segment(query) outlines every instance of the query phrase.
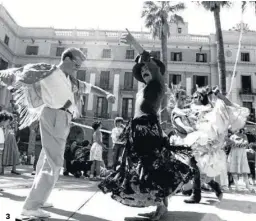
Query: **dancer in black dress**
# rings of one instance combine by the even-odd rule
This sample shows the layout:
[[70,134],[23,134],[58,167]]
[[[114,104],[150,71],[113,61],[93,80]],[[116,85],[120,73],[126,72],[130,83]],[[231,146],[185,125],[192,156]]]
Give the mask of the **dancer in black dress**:
[[121,135],[125,144],[125,148],[123,153],[121,165],[101,183],[99,184],[99,188],[105,193],[111,192],[113,199],[125,205],[137,207],[157,206],[157,211],[150,214],[144,214],[144,216],[150,215],[151,220],[159,220],[167,211],[167,202],[166,198],[171,194],[176,192],[183,183],[185,183],[192,178],[193,172],[191,168],[176,158],[176,154],[181,152],[187,155],[190,155],[188,147],[183,152],[174,147],[170,146],[168,137],[164,135],[159,123],[158,116],[158,112],[166,89],[164,81],[165,66],[161,61],[151,57],[149,52],[144,51],[139,48],[137,43],[129,32],[125,41],[130,38],[129,43],[133,45],[142,54],[136,58],[136,63],[133,68],[133,75],[139,81],[145,83],[145,87],[139,91],[136,96],[135,113],[134,117],[128,124]]

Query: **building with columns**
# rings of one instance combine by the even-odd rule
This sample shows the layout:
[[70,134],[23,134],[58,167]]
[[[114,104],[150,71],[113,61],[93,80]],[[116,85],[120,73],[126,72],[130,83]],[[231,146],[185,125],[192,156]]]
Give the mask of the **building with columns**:
[[[108,104],[105,98],[95,96],[95,95],[84,96],[84,103],[82,107],[83,117],[78,121],[89,125],[96,119],[101,119],[104,129],[111,130],[113,126],[113,119],[118,116],[121,116],[128,120],[133,114],[135,97],[137,90],[144,86],[133,79],[131,71],[134,64],[136,53],[130,46],[120,43],[119,39],[124,31],[95,30],[59,29],[52,28],[22,27],[18,25],[18,21],[15,21],[4,7],[0,4],[0,70],[12,67],[18,67],[30,63],[44,62],[52,64],[58,64],[62,52],[69,47],[76,47],[81,49],[86,54],[87,59],[78,74],[78,78],[99,86],[113,93],[117,98],[115,104]],[[188,23],[183,24],[171,24],[171,35],[168,41],[168,83],[178,84],[180,82],[190,96],[194,92],[196,83],[200,86],[218,84],[217,58],[216,39],[214,34],[206,36],[189,34],[188,29]],[[248,107],[252,110],[252,119],[254,119],[254,111],[256,104],[254,100],[256,93],[254,86],[256,82],[256,33],[252,32],[248,32],[243,35],[241,51],[239,55],[236,73],[233,83],[233,89],[231,95],[232,100],[238,103]],[[238,46],[239,32],[235,31],[223,31],[223,35],[225,44],[225,54],[227,65],[227,88],[229,88],[230,80],[233,70]],[[156,51],[157,56],[161,59],[161,42],[157,39],[153,39],[151,34],[147,32],[131,32],[145,49]],[[0,105],[7,109],[11,107],[9,103],[11,96],[9,92],[5,88],[0,86]],[[78,128],[73,128],[72,139],[80,136],[85,135],[86,139],[91,140],[91,131],[82,130]],[[106,135],[106,143],[108,143],[108,136]]]

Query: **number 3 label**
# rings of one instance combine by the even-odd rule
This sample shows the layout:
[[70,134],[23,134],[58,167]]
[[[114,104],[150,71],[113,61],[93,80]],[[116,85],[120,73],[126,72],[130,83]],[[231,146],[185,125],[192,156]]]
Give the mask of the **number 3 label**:
[[6,219],[10,219],[10,214],[8,212],[6,215]]

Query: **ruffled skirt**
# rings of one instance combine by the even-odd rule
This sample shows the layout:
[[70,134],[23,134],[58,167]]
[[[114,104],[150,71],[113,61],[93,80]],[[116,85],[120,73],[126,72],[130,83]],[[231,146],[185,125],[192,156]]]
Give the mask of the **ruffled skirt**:
[[125,205],[136,207],[144,207],[158,205],[166,197],[176,190],[180,183],[185,183],[192,179],[193,171],[191,167],[177,159],[177,155],[187,157],[191,157],[191,151],[187,148],[180,147],[175,149],[169,145],[169,141],[167,137],[162,137],[162,131],[156,116],[143,116],[143,117],[130,121],[126,127],[122,135],[125,142],[125,147],[119,167],[104,180],[103,182],[99,184],[99,188],[105,193],[111,192],[113,199]]
[[227,134],[229,127],[234,131],[244,127],[247,117],[249,114],[249,110],[234,104],[234,106],[227,106],[222,100],[218,99],[212,111],[208,113],[198,122],[197,127],[197,131],[188,134],[184,141],[184,145],[188,145],[192,148],[194,156],[202,173],[204,173],[210,177],[214,177],[220,175],[222,171],[226,166],[226,156],[224,150],[223,151],[225,137]]

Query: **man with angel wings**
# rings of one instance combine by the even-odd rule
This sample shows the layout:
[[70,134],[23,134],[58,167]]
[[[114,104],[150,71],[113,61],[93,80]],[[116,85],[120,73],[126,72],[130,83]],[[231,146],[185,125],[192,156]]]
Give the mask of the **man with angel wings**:
[[66,140],[70,130],[71,119],[79,116],[79,107],[82,99],[82,95],[92,93],[101,96],[106,97],[109,102],[114,103],[115,99],[114,95],[100,88],[85,82],[75,79],[76,72],[77,72],[86,58],[82,51],[76,48],[68,48],[63,52],[59,66],[42,63],[38,64],[29,64],[20,68],[16,68],[0,71],[0,80],[12,87],[14,99],[19,108],[19,112],[21,120],[19,129],[25,128],[38,119],[40,123],[40,130],[42,141],[42,150],[37,165],[35,178],[31,189],[25,201],[22,212],[24,216],[44,217],[45,218],[51,216],[40,208],[52,207],[52,205],[47,200],[58,179],[61,168],[63,165]]

